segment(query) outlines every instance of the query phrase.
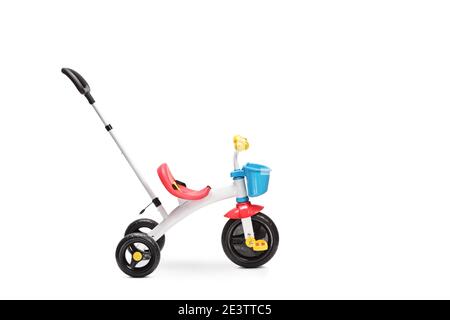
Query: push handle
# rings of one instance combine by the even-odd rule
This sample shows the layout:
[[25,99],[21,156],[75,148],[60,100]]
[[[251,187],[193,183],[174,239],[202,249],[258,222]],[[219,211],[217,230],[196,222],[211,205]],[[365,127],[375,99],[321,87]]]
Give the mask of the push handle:
[[85,96],[88,101],[90,104],[94,104],[95,100],[94,99],[90,93],[90,88],[87,82],[86,81],[79,73],[72,69],[68,68],[62,68],[61,72],[67,76],[72,82],[80,93]]

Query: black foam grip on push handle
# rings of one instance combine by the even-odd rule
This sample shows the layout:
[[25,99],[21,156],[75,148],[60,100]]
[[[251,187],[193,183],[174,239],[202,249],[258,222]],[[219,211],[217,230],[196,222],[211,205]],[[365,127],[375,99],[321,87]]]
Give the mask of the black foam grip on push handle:
[[95,100],[94,99],[90,93],[90,88],[88,84],[84,78],[77,72],[76,71],[69,68],[62,68],[61,72],[67,76],[72,82],[80,93],[85,96],[88,101],[90,104],[94,104]]

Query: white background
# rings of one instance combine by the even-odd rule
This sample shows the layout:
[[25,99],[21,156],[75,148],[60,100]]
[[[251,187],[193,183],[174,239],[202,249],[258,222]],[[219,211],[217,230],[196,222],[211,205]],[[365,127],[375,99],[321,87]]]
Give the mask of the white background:
[[[99,1],[42,1],[5,1],[0,4],[0,250],[0,298],[192,298],[361,298],[450,298],[450,153],[449,149],[450,125],[450,4],[446,1]],[[220,237],[226,211],[235,205],[232,199],[204,209],[178,224],[168,233],[159,268],[146,279],[130,279],[118,269],[113,253],[127,225],[138,217],[137,213],[148,203],[147,196],[88,104],[59,69],[71,66],[88,80],[99,106],[165,205],[171,209],[177,201],[164,190],[156,175],[156,167],[167,161],[176,177],[194,187],[228,185],[232,161],[232,136],[237,133],[249,137],[250,150],[242,155],[242,162],[251,161],[269,165],[273,170],[268,194],[252,201],[266,206],[265,212],[276,222],[280,232],[279,252],[265,267],[255,270],[240,269],[228,261],[221,248]],[[154,208],[148,209],[146,217],[159,218]]]

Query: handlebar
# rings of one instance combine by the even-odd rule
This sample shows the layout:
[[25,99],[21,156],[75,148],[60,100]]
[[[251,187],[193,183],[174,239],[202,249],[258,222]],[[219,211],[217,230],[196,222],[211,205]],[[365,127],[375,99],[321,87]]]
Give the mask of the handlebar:
[[249,146],[249,142],[248,142],[247,138],[243,137],[239,135],[235,135],[233,138],[234,146],[236,151],[239,152],[248,150]]
[[85,96],[88,101],[91,105],[95,103],[94,99],[90,93],[90,88],[87,82],[86,81],[79,73],[72,69],[68,68],[62,68],[61,71],[64,74],[70,79],[80,93]]

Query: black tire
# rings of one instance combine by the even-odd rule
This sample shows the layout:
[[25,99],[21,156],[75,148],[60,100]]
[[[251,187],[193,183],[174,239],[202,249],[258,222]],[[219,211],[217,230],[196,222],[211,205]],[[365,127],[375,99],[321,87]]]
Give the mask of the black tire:
[[252,221],[256,240],[262,239],[266,240],[268,244],[268,250],[264,251],[254,251],[253,249],[246,246],[241,220],[239,219],[230,219],[224,226],[222,234],[222,244],[224,252],[230,260],[236,264],[245,268],[255,268],[263,265],[269,261],[275,254],[277,250],[279,242],[279,236],[277,228],[273,221],[267,216],[261,213],[252,216]]
[[[160,260],[160,250],[156,241],[147,235],[140,233],[133,233],[124,237],[119,243],[116,250],[116,260],[119,267],[124,273],[132,277],[144,277],[152,273],[158,265]],[[142,259],[137,262],[133,259],[133,254],[138,252],[142,255]]]
[[[145,230],[141,230],[145,228],[146,228],[151,230],[157,226],[158,224],[157,222],[151,219],[150,219],[142,218],[144,219],[139,219],[131,223],[127,228],[125,232],[125,236],[126,236],[133,233],[140,233],[147,234]],[[157,240],[160,250],[162,250],[165,244],[165,235],[162,236],[162,237]]]

